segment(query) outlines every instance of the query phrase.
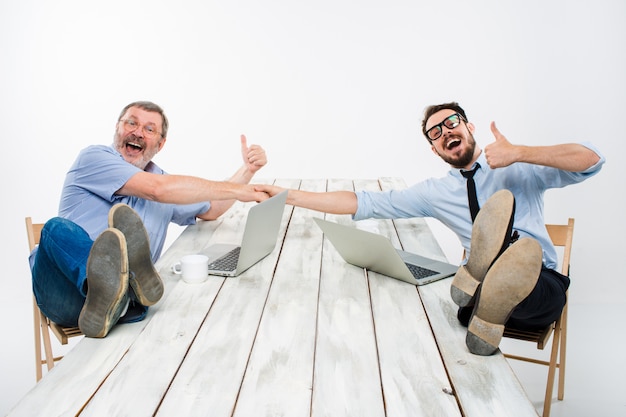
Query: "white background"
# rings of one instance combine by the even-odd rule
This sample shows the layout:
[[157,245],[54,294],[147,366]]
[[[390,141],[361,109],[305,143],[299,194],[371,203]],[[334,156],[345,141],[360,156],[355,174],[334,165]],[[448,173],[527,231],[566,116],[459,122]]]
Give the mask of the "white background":
[[[3,147],[1,173],[3,201],[1,262],[4,270],[0,302],[3,333],[0,355],[0,412],[3,416],[34,384],[31,298],[24,219],[28,215],[40,222],[55,215],[64,175],[80,149],[91,144],[111,144],[118,112],[130,101],[151,100],[163,106],[172,124],[166,146],[154,160],[169,172],[224,179],[240,166],[239,133],[264,146],[270,159],[258,178],[373,178],[398,175],[411,184],[428,177],[445,175],[448,166],[432,153],[420,130],[421,114],[427,105],[457,100],[477,127],[475,136],[482,148],[493,140],[488,125],[493,120],[513,144],[543,145],[589,140],[600,148],[608,159],[602,173],[582,184],[546,193],[546,222],[559,222],[576,217],[571,308],[594,312],[597,322],[606,320],[623,330],[626,270],[623,259],[625,189],[621,180],[626,112],[626,4],[623,0],[435,1],[400,0],[236,1],[84,1],[0,0],[0,123]],[[435,221],[430,224],[451,261],[461,258],[458,240]],[[587,353],[617,349],[610,332],[591,342]],[[586,402],[606,403],[609,396],[624,410],[624,400],[611,396],[618,388],[606,387]],[[577,361],[588,361],[590,369],[605,366],[584,356]],[[590,389],[603,382],[590,380]]]

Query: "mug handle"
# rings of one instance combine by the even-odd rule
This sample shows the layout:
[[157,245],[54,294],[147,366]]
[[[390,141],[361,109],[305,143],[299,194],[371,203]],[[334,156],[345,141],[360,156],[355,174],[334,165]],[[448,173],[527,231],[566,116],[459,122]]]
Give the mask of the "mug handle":
[[171,269],[173,273],[178,275],[182,274],[181,262],[177,262],[176,264],[172,265]]

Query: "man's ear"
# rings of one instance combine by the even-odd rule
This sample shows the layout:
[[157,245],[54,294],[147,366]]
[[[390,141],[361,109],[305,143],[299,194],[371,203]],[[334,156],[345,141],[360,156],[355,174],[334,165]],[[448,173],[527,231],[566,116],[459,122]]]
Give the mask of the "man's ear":
[[466,124],[468,129],[473,136],[475,130],[475,126],[471,122],[467,122]]
[[166,137],[163,137],[159,143],[158,148],[158,152],[160,152],[165,144],[166,140],[167,140]]
[[439,156],[439,155],[434,146],[434,145],[431,144],[431,150],[435,155]]

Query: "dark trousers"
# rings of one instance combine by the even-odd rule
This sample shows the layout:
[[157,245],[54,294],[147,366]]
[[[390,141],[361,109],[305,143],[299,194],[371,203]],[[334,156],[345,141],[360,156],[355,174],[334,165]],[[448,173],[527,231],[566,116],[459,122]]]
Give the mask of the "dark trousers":
[[[506,325],[508,327],[524,330],[533,330],[543,328],[558,319],[566,302],[566,292],[570,284],[570,279],[556,271],[543,266],[536,285],[532,292],[512,311]],[[458,315],[459,321],[465,326],[467,326],[473,310],[473,306],[459,308]]]

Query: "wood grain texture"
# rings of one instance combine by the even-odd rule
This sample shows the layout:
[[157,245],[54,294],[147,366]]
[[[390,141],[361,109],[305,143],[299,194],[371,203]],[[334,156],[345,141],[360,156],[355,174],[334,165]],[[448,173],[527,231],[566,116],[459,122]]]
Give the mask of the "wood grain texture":
[[[318,327],[312,408],[311,416],[384,416],[383,397],[379,371],[368,286],[364,270],[345,263],[329,242],[324,238],[323,247],[323,262],[320,279],[320,291],[318,317]],[[328,191],[345,190],[353,190],[352,180],[329,180]],[[343,223],[352,222],[349,216],[327,215],[326,219]]]
[[[320,214],[306,209],[294,208],[285,240],[292,243],[282,246],[280,259],[275,273],[241,389],[234,416],[309,416],[312,392],[319,281],[322,252],[321,248],[322,234],[312,222],[312,217]],[[300,189],[312,191],[325,191],[325,180],[302,181]]]
[[[368,272],[370,291],[385,401],[387,416],[461,416],[455,397],[447,393],[451,386],[433,334],[417,290],[416,286],[372,272]],[[402,247],[392,220],[366,220],[355,223],[358,228],[389,237],[396,248]],[[379,191],[380,186],[378,181],[355,181],[355,189],[360,190]],[[437,251],[437,246],[428,251]]]
[[[353,221],[349,215],[337,216],[286,206],[276,249],[269,255],[237,278],[210,277],[203,284],[186,284],[169,268],[185,254],[201,252],[213,243],[240,243],[248,210],[256,203],[237,203],[217,221],[202,222],[187,228],[156,263],[165,284],[165,295],[140,323],[116,326],[105,339],[83,339],[15,407],[8,416],[56,415],[63,416],[233,416],[237,417],[280,416],[298,417],[339,416],[516,416],[537,415],[502,354],[484,358],[470,354],[465,347],[465,330],[456,322],[456,309],[449,295],[450,279],[418,287],[346,264],[312,219],[320,217],[387,236],[396,247],[445,260],[439,245],[423,219]],[[276,179],[276,185],[312,191],[339,190],[386,190],[406,187],[401,179],[383,178],[377,180],[323,179]]]

